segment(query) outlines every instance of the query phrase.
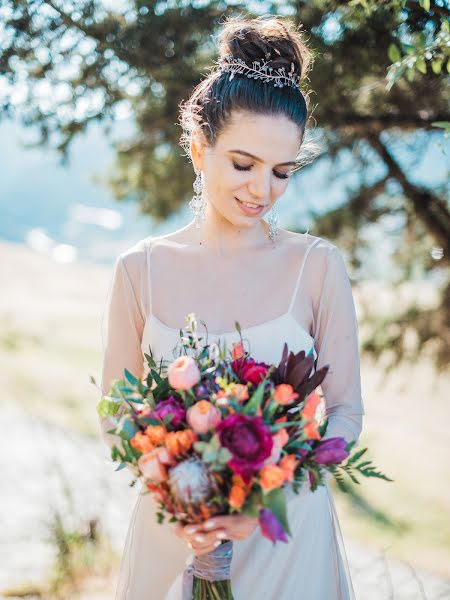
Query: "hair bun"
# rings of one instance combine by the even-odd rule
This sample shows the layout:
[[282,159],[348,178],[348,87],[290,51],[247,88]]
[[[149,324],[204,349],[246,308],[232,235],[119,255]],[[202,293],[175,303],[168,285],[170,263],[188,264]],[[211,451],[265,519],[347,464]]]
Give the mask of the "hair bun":
[[223,59],[228,55],[241,59],[247,64],[263,59],[272,63],[275,68],[284,67],[289,71],[293,62],[295,71],[299,75],[300,81],[305,77],[311,62],[311,54],[303,39],[302,34],[289,19],[285,21],[280,17],[266,16],[261,16],[256,18],[249,19],[240,17],[231,17],[226,20],[219,36],[219,60]]

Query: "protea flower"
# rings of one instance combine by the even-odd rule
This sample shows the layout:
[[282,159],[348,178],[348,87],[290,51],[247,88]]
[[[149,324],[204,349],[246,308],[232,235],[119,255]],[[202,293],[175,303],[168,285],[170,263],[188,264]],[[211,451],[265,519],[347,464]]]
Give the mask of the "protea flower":
[[212,476],[206,464],[198,458],[194,456],[181,462],[169,470],[168,484],[180,517],[185,519],[187,516],[194,517],[205,517],[206,512],[212,514],[209,502],[214,495],[218,492],[216,483]]
[[283,348],[281,361],[276,369],[272,373],[271,378],[276,385],[284,383],[289,384],[293,387],[295,393],[298,393],[301,401],[319,386],[324,379],[329,369],[329,364],[311,374],[315,363],[313,355],[306,356],[305,351],[301,351],[296,354],[289,350],[286,342]]

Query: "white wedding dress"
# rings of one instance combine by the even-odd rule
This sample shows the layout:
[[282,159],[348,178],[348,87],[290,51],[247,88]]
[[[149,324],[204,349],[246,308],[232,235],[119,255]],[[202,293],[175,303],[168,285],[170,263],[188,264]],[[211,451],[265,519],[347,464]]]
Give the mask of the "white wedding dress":
[[[288,310],[276,317],[242,329],[243,337],[250,341],[252,357],[258,360],[278,364],[284,342],[295,352],[313,349],[318,368],[326,364],[332,365],[322,387],[329,424],[326,438],[341,435],[349,441],[359,439],[364,411],[360,382],[357,322],[350,284],[342,257],[337,247],[325,240],[306,234],[296,234],[298,253],[295,281],[284,287],[292,289]],[[333,499],[328,483],[312,493],[305,481],[298,496],[290,490],[288,497],[288,515],[292,536],[287,543],[278,542],[275,546],[256,529],[245,541],[234,541],[231,574],[232,588],[235,600],[352,600],[354,596],[343,542]],[[111,381],[122,376],[124,368],[144,376],[143,353],[151,349],[155,357],[173,359],[173,348],[179,340],[179,329],[166,326],[153,312],[152,298],[158,282],[153,280],[150,257],[155,246],[160,250],[159,259],[163,258],[165,239],[161,237],[143,240],[118,258],[108,303],[102,385],[103,393],[107,392]],[[169,524],[158,524],[151,495],[139,495],[131,520],[123,555],[115,600],[182,600],[182,571],[193,556],[185,542],[174,534]],[[210,334],[210,341],[220,338],[230,343],[239,339],[237,331]],[[105,418],[102,423],[103,435],[108,444],[114,443],[114,437],[106,433],[110,425]],[[298,320],[301,314],[311,318],[310,332]],[[174,280],[172,272],[163,285]],[[185,314],[192,311],[186,306]],[[286,274],[291,271],[286,264]]]

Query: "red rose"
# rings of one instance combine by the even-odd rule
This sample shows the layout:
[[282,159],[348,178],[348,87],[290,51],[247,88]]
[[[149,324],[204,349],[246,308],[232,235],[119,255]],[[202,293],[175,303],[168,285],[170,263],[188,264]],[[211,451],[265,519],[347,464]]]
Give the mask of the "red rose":
[[263,362],[257,362],[252,358],[242,358],[232,361],[232,369],[244,384],[248,382],[255,386],[259,385],[266,376],[270,365]]

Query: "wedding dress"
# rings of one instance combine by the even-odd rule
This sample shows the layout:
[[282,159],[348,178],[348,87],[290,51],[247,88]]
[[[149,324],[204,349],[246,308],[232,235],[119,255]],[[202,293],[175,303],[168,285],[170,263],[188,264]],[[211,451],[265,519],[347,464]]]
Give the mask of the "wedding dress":
[[[317,368],[329,363],[330,370],[321,387],[325,400],[325,413],[330,420],[325,438],[342,436],[349,441],[359,439],[364,409],[361,393],[357,322],[351,287],[343,259],[337,247],[324,239],[306,234],[295,234],[297,251],[295,264],[282,265],[286,276],[295,272],[295,279],[285,284],[283,289],[293,289],[288,308],[273,318],[242,328],[242,336],[250,343],[252,356],[257,360],[278,364],[284,342],[295,352],[313,349]],[[297,496],[289,489],[287,509],[292,536],[287,543],[277,542],[275,546],[256,529],[251,536],[242,541],[234,541],[231,580],[235,600],[352,600],[354,596],[344,546],[334,503],[327,479],[327,484],[311,493],[308,482],[303,483]],[[169,291],[180,294],[182,303],[185,287],[176,284],[183,275],[183,269],[164,271],[164,252],[170,252],[170,243],[163,236],[143,240],[118,257],[107,306],[102,379],[102,391],[106,394],[112,380],[123,376],[124,367],[145,377],[143,354],[151,349],[157,362],[162,357],[172,361],[179,336],[179,328],[170,327],[156,316],[154,295],[160,293],[159,310],[163,310]],[[182,572],[193,556],[185,541],[176,537],[168,523],[157,524],[156,507],[150,495],[139,495],[131,520],[122,559],[115,600],[182,600]],[[238,332],[209,333],[209,340],[239,341]],[[102,435],[109,445],[114,444],[114,436],[106,433],[111,426],[107,419],[102,419]],[[266,283],[276,305],[281,297],[274,292],[269,277]],[[159,265],[154,272],[154,251],[157,247]],[[195,311],[185,304],[185,314]],[[204,272],[198,280],[213,276]],[[271,301],[264,304],[270,311]],[[224,285],[219,292],[227,294]],[[158,285],[166,287],[160,292]]]

